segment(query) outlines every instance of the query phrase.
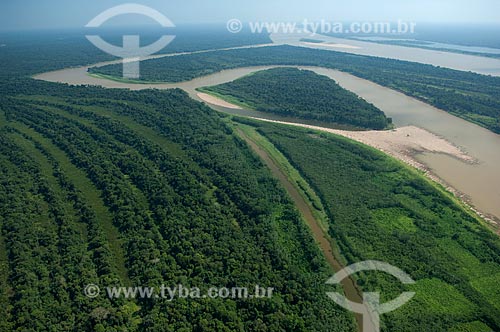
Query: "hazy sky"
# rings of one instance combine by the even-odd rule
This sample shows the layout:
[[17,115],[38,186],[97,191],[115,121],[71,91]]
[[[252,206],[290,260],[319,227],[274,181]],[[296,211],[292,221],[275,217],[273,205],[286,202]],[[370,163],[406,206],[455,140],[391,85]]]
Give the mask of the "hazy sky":
[[163,13],[175,23],[202,23],[225,22],[229,19],[237,18],[243,21],[268,20],[281,20],[302,21],[303,19],[316,20],[324,19],[342,21],[377,20],[393,20],[401,19],[419,22],[467,22],[500,23],[500,0],[352,0],[348,1],[328,0],[174,0],[18,0],[0,0],[0,30],[76,27],[83,27],[91,19],[104,10],[116,5],[126,3],[138,3],[152,7]]

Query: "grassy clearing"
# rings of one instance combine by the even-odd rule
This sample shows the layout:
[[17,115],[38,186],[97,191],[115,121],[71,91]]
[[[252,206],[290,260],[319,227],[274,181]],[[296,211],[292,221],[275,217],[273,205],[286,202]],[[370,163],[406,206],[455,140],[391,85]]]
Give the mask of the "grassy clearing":
[[388,230],[397,230],[414,233],[417,229],[413,221],[413,219],[407,216],[404,216],[401,210],[397,208],[384,208],[373,211],[371,215],[377,223],[379,227],[382,227]]
[[461,324],[458,324],[447,331],[451,332],[492,332],[492,329],[486,325],[482,322],[478,321],[474,321],[472,322],[465,323]]
[[458,318],[471,317],[475,314],[474,304],[470,301],[454,287],[438,279],[422,279],[410,288],[416,293],[414,305],[423,306],[433,313],[457,317]]
[[[492,262],[482,262],[468,251],[461,246],[455,241],[451,240],[442,240],[442,244],[445,251],[446,249],[447,254],[457,261],[461,262],[460,271],[464,273],[470,280],[477,280],[489,276],[496,275],[500,274],[500,267],[496,264]],[[490,289],[485,289],[481,291],[487,293]]]
[[489,303],[495,307],[500,310],[500,289],[499,285],[500,277],[500,273],[496,274],[482,277],[482,278],[475,279],[471,281],[471,284],[477,291],[482,293]]

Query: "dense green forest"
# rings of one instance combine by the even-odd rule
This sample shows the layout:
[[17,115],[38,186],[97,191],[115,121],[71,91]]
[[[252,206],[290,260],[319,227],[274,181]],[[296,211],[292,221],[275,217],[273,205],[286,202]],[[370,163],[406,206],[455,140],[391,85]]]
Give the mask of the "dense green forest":
[[[89,31],[76,30],[72,31],[14,32],[0,34],[0,60],[1,66],[0,77],[10,76],[19,77],[76,66],[82,66],[116,59],[96,47],[84,37]],[[267,34],[251,33],[245,30],[237,35],[229,33],[226,29],[215,26],[208,25],[195,27],[181,26],[172,31],[167,30],[168,34],[176,35],[174,41],[159,53],[163,54],[228,48],[258,44],[266,44],[271,42]],[[141,45],[148,45],[156,40],[166,32],[153,29],[142,29],[129,31],[130,34],[139,34],[141,38]],[[102,30],[102,38],[111,43],[118,46],[122,44],[123,30]]]
[[[274,46],[240,50],[219,51],[201,54],[186,55],[146,61],[141,64],[141,79],[148,81],[156,81],[179,82],[214,73],[222,70],[248,66],[271,65],[295,65],[318,66],[341,70],[390,88],[397,90],[465,119],[483,126],[496,133],[500,133],[500,78],[410,62],[356,55],[339,52],[319,50],[288,46]],[[91,72],[114,76],[121,76],[121,66],[115,65],[91,69]]]
[[[355,329],[353,317],[325,297],[325,281],[332,273],[320,253],[307,227],[284,191],[261,162],[221,119],[217,113],[191,99],[181,90],[134,92],[85,87],[70,87],[34,82],[29,88],[30,94],[2,96],[0,103],[2,118],[0,133],[0,265],[9,267],[0,274],[1,300],[0,330],[65,331],[244,331],[343,331]],[[146,299],[134,301],[85,298],[82,288],[90,282],[103,286],[122,285],[151,286],[184,284],[188,287],[235,286],[252,288],[254,284],[276,288],[271,299],[180,299],[172,301]]]
[[333,80],[325,76],[319,75],[311,71],[292,68],[275,68],[261,71],[234,81],[220,85],[201,89],[205,92],[215,94],[231,102],[242,103],[262,112],[269,112],[286,116],[323,121],[363,128],[380,130],[388,127],[390,120],[385,117],[384,113],[355,94],[342,88]]
[[[32,80],[30,74],[109,59],[75,37],[39,37],[1,36],[0,67],[0,331],[356,331],[354,317],[328,299],[324,292],[338,290],[324,284],[332,274],[310,232],[286,192],[228,122],[232,120],[189,98],[184,91],[128,91],[85,86],[75,87]],[[372,149],[338,137],[290,127],[239,120],[254,127],[283,153],[317,194],[330,220],[329,231],[348,264],[365,259],[384,260],[407,271],[416,281],[417,297],[401,309],[382,317],[384,331],[500,331],[500,240],[449,195],[414,171]],[[396,61],[337,54],[284,46],[241,51],[232,51],[168,58],[159,69],[156,62],[145,62],[146,73],[182,80],[220,69],[275,62],[294,65],[298,62],[329,67],[341,66],[358,76],[369,75],[420,92],[417,78],[441,88],[468,92],[471,103],[481,103],[486,98],[497,104],[498,79]],[[180,284],[199,288],[261,285],[276,288],[271,299],[178,299],[171,302],[161,299],[110,299],[104,294],[92,300],[84,295],[84,286],[93,283],[104,286],[174,286]],[[382,290],[383,301],[396,297],[403,288],[384,274],[359,274],[358,283],[363,290]],[[186,42],[180,49],[197,47]],[[212,38],[227,46],[223,37]]]
[[[401,268],[417,280],[416,285],[409,288],[417,293],[415,299],[383,319],[386,331],[487,331],[500,329],[500,297],[498,285],[500,281],[500,241],[496,235],[485,227],[478,218],[457,204],[454,198],[413,170],[375,150],[340,137],[299,128],[244,120],[238,120],[256,127],[260,134],[264,135],[283,153],[319,195],[330,220],[330,236],[337,241],[343,255],[349,263],[372,259],[385,261]],[[381,290],[386,301],[394,298],[404,289],[382,274],[367,273],[359,276],[358,285],[366,291]]]

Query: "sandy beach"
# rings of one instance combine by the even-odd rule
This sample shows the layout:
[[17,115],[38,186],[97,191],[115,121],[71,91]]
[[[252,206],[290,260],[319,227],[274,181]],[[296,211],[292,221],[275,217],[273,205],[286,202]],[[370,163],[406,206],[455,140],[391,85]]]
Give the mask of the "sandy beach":
[[[427,173],[428,177],[442,184],[463,201],[478,210],[485,220],[496,223],[500,234],[500,209],[498,204],[500,197],[500,176],[497,170],[500,163],[500,155],[498,148],[500,141],[500,136],[492,133],[471,123],[397,92],[345,73],[325,68],[302,66],[298,68],[311,70],[335,80],[344,88],[355,93],[376,106],[393,119],[398,129],[390,134],[381,132],[372,133],[335,132],[337,134],[357,140],[387,153],[400,160]],[[248,67],[224,71],[188,82],[173,84],[138,84],[124,83],[95,78],[87,75],[86,67],[46,73],[37,76],[38,79],[73,84],[87,84],[115,88],[119,87],[137,90],[152,88],[168,89],[173,88],[182,88],[197,100],[201,100],[222,112],[243,116],[252,116],[256,118],[264,118],[265,116],[249,112],[236,105],[221,100],[215,97],[200,93],[196,89],[201,87],[221,84],[232,81],[255,71],[268,69],[271,67]],[[406,131],[409,125],[425,129],[431,137],[421,132]],[[477,162],[467,162],[471,155]],[[287,119],[273,118],[289,123]],[[316,130],[329,130],[317,127]]]
[[407,126],[387,131],[350,131],[333,129],[309,125],[262,119],[257,119],[263,121],[298,126],[336,134],[356,141],[372,147],[390,155],[397,159],[423,171],[428,172],[428,168],[414,157],[418,154],[426,152],[447,154],[464,162],[469,163],[475,163],[474,159],[459,148],[446,140],[424,129],[414,126]]
[[356,132],[330,129],[325,130],[357,141],[375,148],[419,169],[426,171],[427,167],[414,158],[416,154],[427,152],[445,154],[469,163],[475,162],[475,160],[464,152],[459,148],[446,140],[424,129],[414,126],[407,126],[388,131],[360,131]]
[[218,106],[233,109],[242,109],[242,108],[238,106],[225,101],[219,98],[203,93],[198,93],[197,96],[202,100],[207,103]]
[[284,124],[317,130],[342,136],[372,147],[389,155],[407,164],[424,172],[427,177],[440,184],[462,201],[473,211],[496,228],[496,232],[500,234],[499,224],[495,217],[484,214],[473,206],[468,197],[448,184],[442,179],[435,174],[424,164],[417,160],[416,156],[422,153],[435,153],[448,155],[465,163],[472,164],[478,163],[477,161],[459,148],[445,139],[426,130],[415,126],[407,126],[388,131],[349,131],[333,129],[303,124],[292,123],[265,119],[253,118],[261,121]]

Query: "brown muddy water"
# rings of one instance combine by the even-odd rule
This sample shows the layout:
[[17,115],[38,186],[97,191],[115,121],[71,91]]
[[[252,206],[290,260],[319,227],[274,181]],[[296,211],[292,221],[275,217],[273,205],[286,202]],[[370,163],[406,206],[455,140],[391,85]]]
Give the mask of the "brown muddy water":
[[[271,38],[275,44],[286,44],[303,47],[334,51],[362,55],[379,57],[427,64],[449,68],[464,71],[470,71],[485,75],[500,76],[500,59],[463,54],[446,52],[442,51],[394,45],[380,44],[365,41],[331,37],[317,34],[313,36],[310,34],[271,34]],[[325,43],[308,43],[300,40],[304,38],[314,39],[322,41]]]
[[[277,164],[273,160],[267,152],[261,148],[240,130],[238,130],[239,135],[243,138],[252,149],[261,159],[283,186],[307,223],[311,231],[314,238],[328,263],[334,272],[338,272],[344,268],[337,254],[332,249],[333,246],[329,235],[325,233],[321,227],[318,220],[315,218],[310,206],[292,183]],[[359,303],[363,303],[363,299],[358,289],[354,280],[350,278],[346,278],[341,281],[341,285],[345,295],[350,300]],[[355,314],[358,330],[368,332],[375,331],[375,326],[363,326],[363,316],[360,314]]]
[[[467,202],[490,218],[500,221],[500,136],[469,122],[398,92],[340,71],[316,67],[299,67],[330,77],[336,81],[343,87],[357,94],[383,111],[387,116],[392,118],[397,127],[412,125],[425,129],[447,140],[462,149],[477,160],[477,164],[470,164],[447,155],[431,153],[418,155],[415,157],[444,182],[460,193]],[[137,84],[117,82],[101,78],[92,77],[87,74],[87,67],[73,68],[36,75],[36,79],[79,85],[83,84],[98,85],[109,88],[124,88],[135,90],[154,88],[159,89],[181,88],[187,92],[196,100],[201,101],[196,92],[197,88],[229,82],[256,71],[272,68],[277,66],[264,66],[233,69],[202,77],[187,82],[160,84]],[[330,127],[333,125],[319,122],[300,120],[249,110],[239,110],[210,105],[212,108],[229,114],[289,122],[297,122],[324,127]]]

